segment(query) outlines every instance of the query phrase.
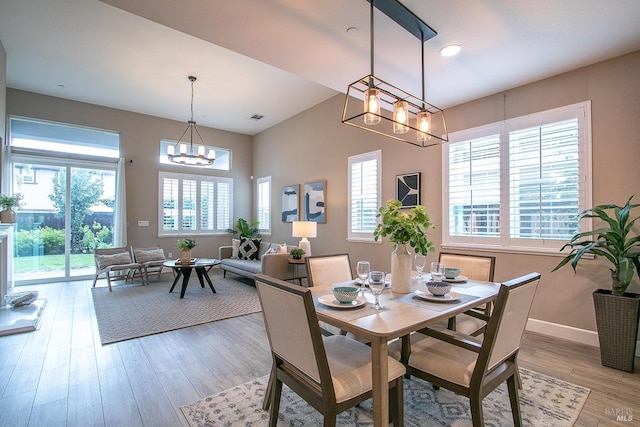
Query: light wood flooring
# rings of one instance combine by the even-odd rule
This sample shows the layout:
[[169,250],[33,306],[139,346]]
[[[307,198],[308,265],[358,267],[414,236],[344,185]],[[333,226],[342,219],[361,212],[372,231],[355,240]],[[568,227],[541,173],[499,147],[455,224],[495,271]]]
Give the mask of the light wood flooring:
[[[86,281],[24,287],[19,290],[38,289],[42,298],[48,299],[40,330],[33,332],[0,337],[0,426],[82,426],[188,426],[178,407],[269,373],[270,355],[261,314],[254,314],[104,346],[100,344],[90,290],[91,283]],[[597,348],[527,332],[521,350],[520,363],[523,367],[591,388],[591,393],[575,426],[640,426],[640,362],[636,362],[636,373],[630,374],[601,366]],[[615,422],[614,411],[624,411],[634,417],[634,422]]]

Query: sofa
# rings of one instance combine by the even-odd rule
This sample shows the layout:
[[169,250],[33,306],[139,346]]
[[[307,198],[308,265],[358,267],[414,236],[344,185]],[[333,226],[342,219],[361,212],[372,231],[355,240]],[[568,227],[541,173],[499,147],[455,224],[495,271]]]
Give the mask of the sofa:
[[[254,279],[256,274],[264,274],[282,280],[291,280],[295,278],[295,274],[294,265],[288,262],[289,254],[290,250],[297,246],[259,241],[258,259],[241,259],[235,253],[233,245],[219,247],[219,253],[220,267],[223,271],[224,278],[229,271],[230,272],[247,278]],[[239,244],[238,240],[235,244]]]

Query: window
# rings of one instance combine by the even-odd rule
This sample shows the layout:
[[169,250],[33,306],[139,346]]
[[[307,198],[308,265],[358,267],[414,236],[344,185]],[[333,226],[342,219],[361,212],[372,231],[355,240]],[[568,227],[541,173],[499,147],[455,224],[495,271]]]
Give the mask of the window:
[[374,241],[373,233],[377,225],[377,220],[376,216],[378,208],[381,204],[381,150],[354,156],[348,157],[348,188],[349,194],[348,205],[348,240],[359,241]]
[[260,178],[257,181],[257,219],[259,222],[258,228],[261,234],[270,234],[271,230],[270,226],[271,220],[271,176]]
[[585,225],[578,222],[578,213],[591,205],[590,102],[585,102],[482,127],[450,134],[450,144],[444,146],[445,172],[443,199],[444,212],[443,245],[455,246],[459,245],[539,252],[557,252],[561,246]]
[[164,140],[160,140],[160,154],[159,159],[161,164],[175,165],[202,169],[231,170],[231,150],[215,147],[215,160],[212,165],[207,166],[187,165],[180,164],[171,162],[167,156],[167,147],[176,145],[176,141]]
[[232,208],[232,178],[227,178],[159,172],[159,200],[161,201],[159,209],[159,236],[180,235],[217,234],[225,232],[231,226]]

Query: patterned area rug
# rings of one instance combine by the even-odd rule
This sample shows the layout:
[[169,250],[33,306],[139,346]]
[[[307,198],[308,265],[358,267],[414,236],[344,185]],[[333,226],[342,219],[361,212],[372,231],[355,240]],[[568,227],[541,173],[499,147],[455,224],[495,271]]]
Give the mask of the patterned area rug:
[[[523,426],[573,426],[589,394],[589,389],[521,368],[523,388],[520,392],[520,402]],[[180,408],[191,427],[220,426],[264,426],[268,424],[269,414],[261,408],[268,378],[265,376]],[[405,426],[471,426],[468,400],[443,389],[436,391],[426,382],[414,378],[404,381]],[[285,426],[322,426],[322,416],[285,386],[282,395],[278,424]],[[514,425],[505,383],[483,399],[485,426],[498,427]],[[356,408],[344,412],[338,416],[337,425],[342,426],[372,426],[372,401],[368,400]]]
[[151,279],[150,285],[141,286],[139,281],[129,282],[117,282],[112,287],[113,291],[109,293],[105,280],[99,281],[99,286],[104,283],[104,287],[92,288],[92,293],[100,337],[102,344],[106,344],[183,328],[200,324],[253,313],[261,311],[256,288],[247,284],[253,282],[224,278],[220,270],[214,267],[209,274],[217,294],[213,293],[207,284],[202,288],[195,273],[191,276],[184,298],[180,299],[181,279],[172,293],[168,293],[174,278],[171,274],[163,274],[159,280]]

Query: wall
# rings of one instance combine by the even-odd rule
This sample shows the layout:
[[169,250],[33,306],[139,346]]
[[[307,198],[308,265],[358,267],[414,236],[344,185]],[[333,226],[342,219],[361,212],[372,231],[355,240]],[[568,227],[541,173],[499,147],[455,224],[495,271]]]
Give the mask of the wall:
[[6,64],[6,52],[1,41],[0,42],[0,137],[3,141],[0,145],[0,192],[2,192],[3,177],[1,172],[1,168],[4,151],[4,143],[6,135],[5,128],[6,130]]
[[[397,174],[422,171],[422,201],[436,224],[442,224],[442,150],[438,146],[421,149],[341,124],[343,95],[339,95],[254,137],[254,154],[253,169],[256,177],[271,175],[273,191],[272,201],[275,213],[272,223],[273,240],[295,242],[291,235],[291,225],[280,221],[277,215],[280,209],[280,190],[282,186],[322,179],[327,179],[327,223],[318,225],[318,237],[310,241],[315,254],[349,252],[353,265],[357,260],[370,259],[373,268],[390,269],[390,245],[346,242],[347,156],[382,149],[383,201],[395,197],[394,181]],[[637,194],[636,202],[640,203],[640,169],[637,164],[640,157],[640,79],[640,51],[496,94],[446,110],[448,127],[451,132],[587,100],[592,100],[593,204],[613,203],[623,204],[630,195]],[[545,328],[546,322],[568,326],[569,333],[580,334],[581,330],[596,331],[591,292],[598,288],[609,288],[611,280],[608,269],[598,260],[584,262],[575,276],[570,267],[551,273],[552,268],[560,261],[560,256],[496,253],[496,280],[501,281],[532,271],[539,271],[543,277],[530,316]],[[440,251],[441,233],[437,230],[431,236]],[[630,290],[640,292],[637,275]],[[428,261],[436,260],[438,254],[430,254]],[[587,333],[591,340],[595,335]]]
[[[172,251],[177,258],[176,237],[158,238],[158,171],[188,173],[201,172],[195,169],[169,165],[160,165],[158,160],[160,139],[176,140],[186,128],[186,123],[78,102],[12,89],[7,89],[7,114],[93,127],[120,132],[121,142],[121,156],[133,162],[126,165],[127,219],[130,225],[128,229],[128,241],[129,245],[144,246],[160,245],[167,253]],[[203,139],[210,145],[232,149],[232,171],[209,171],[213,175],[234,178],[234,218],[251,215],[251,192],[252,144],[250,136],[198,126]],[[218,246],[230,243],[230,235],[197,237],[198,246],[192,251],[195,257],[217,257]],[[137,226],[138,220],[149,220],[149,227]]]

